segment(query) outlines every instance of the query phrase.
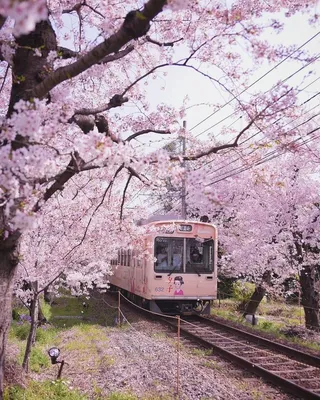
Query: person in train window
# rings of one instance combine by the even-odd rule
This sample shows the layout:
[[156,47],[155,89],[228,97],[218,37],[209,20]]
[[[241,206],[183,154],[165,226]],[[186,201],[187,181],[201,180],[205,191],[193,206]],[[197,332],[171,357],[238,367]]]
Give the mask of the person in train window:
[[182,254],[180,253],[174,253],[173,256],[172,261],[172,265],[174,269],[180,269],[182,265]]
[[191,252],[190,257],[192,262],[196,263],[200,263],[202,260],[202,256],[199,252],[199,251],[195,246]]
[[184,295],[184,293],[181,287],[184,283],[182,276],[176,276],[174,279],[174,284],[175,288],[174,295]]
[[164,269],[168,268],[168,256],[165,248],[163,247],[161,247],[157,256],[157,265],[158,269]]

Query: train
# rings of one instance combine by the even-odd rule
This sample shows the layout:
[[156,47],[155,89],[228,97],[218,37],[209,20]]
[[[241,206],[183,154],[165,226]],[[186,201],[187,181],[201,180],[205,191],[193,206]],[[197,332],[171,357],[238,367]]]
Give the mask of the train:
[[213,224],[195,221],[174,219],[170,220],[158,220],[145,223],[145,234],[140,243],[140,248],[135,248],[134,244],[127,249],[120,249],[116,258],[112,259],[113,275],[108,277],[112,291],[117,288],[129,299],[138,305],[153,312],[164,314],[210,314],[210,303],[217,298],[217,228]]

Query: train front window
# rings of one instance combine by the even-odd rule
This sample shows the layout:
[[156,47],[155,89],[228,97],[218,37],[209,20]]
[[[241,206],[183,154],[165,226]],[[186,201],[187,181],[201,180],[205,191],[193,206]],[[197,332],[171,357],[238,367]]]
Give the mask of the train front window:
[[154,267],[155,272],[182,273],[212,273],[213,269],[213,249],[214,247],[212,239],[188,238],[156,237],[155,242],[155,253],[154,251],[155,263]]
[[213,239],[193,239],[186,239],[186,273],[212,273],[213,269]]
[[177,272],[183,272],[183,256],[184,240],[181,238],[177,238],[157,237],[155,240],[155,272],[170,272],[173,270]]

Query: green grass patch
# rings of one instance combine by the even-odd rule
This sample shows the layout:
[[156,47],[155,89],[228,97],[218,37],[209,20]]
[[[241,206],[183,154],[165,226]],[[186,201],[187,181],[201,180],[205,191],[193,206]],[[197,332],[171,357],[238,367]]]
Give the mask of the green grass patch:
[[44,400],[42,399],[51,400],[87,400],[87,397],[80,394],[78,391],[72,390],[68,387],[68,383],[62,380],[55,381],[50,381],[40,382],[30,381],[26,390],[18,386],[14,386],[6,389],[4,393],[4,400]]
[[[289,342],[295,343],[310,349],[320,351],[320,344],[313,342],[295,338],[288,337],[281,333],[281,329],[289,325],[296,326],[301,326],[304,322],[304,312],[303,308],[296,305],[287,304],[284,302],[277,302],[271,301],[260,303],[257,314],[258,318],[258,325],[254,326],[246,322],[242,316],[242,313],[236,310],[238,302],[234,299],[226,299],[216,303],[214,305],[211,309],[211,314],[235,322],[251,327],[256,330],[270,333],[279,338],[284,339]],[[259,318],[259,316],[263,316],[263,318]]]
[[83,302],[89,302],[83,297],[66,297],[56,297],[51,307],[51,311],[52,315],[51,318],[62,316],[83,316],[89,310],[83,307]]
[[[55,341],[58,333],[58,330],[54,327],[50,325],[44,325],[37,328],[36,338],[36,342],[42,344],[50,344]],[[22,323],[18,323],[15,321],[13,321],[10,328],[9,337],[11,339],[15,339],[19,341],[26,341],[28,337],[30,329],[30,323],[26,322]]]
[[76,326],[72,328],[73,336],[73,340],[68,342],[65,346],[65,349],[72,351],[81,351],[85,352],[89,351],[92,353],[97,352],[96,342],[107,342],[108,340],[106,336],[103,328],[97,325],[83,324]]
[[[48,368],[50,365],[50,361],[49,357],[47,353],[44,349],[37,347],[33,347],[31,350],[29,361],[29,369],[34,372],[38,373],[43,369]],[[25,351],[25,347],[20,350],[18,361],[21,366],[23,361]]]
[[138,400],[138,397],[135,395],[128,393],[122,393],[118,392],[120,393],[113,393],[109,395],[109,396],[104,399],[108,400]]
[[176,398],[175,396],[171,395],[164,394],[164,395],[151,394],[147,394],[142,397],[140,395],[139,397],[131,393],[128,393],[116,392],[111,394],[106,397],[99,398],[99,400],[150,400],[172,400]]
[[201,349],[193,348],[195,349],[191,349],[191,354],[202,357],[208,356],[212,355],[212,349]]
[[[114,326],[114,321],[117,310],[101,306],[101,300],[91,298],[87,299],[85,296],[77,297],[67,296],[65,297],[59,297],[55,299],[52,305],[51,310],[52,315],[51,316],[50,322],[59,328],[69,328],[80,325],[93,325],[98,324],[104,326]],[[86,306],[84,307],[83,302]]]

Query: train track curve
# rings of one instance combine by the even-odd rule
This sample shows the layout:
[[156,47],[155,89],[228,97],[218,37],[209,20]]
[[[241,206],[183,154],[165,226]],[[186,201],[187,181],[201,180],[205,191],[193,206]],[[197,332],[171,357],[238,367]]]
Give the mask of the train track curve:
[[[260,337],[207,318],[196,316],[181,318],[180,325],[180,333],[192,340],[197,342],[203,346],[210,348],[224,357],[281,388],[287,392],[303,399],[320,399],[320,357],[310,355],[281,344]],[[166,323],[176,328],[177,326],[176,321],[169,321],[163,317]]]

